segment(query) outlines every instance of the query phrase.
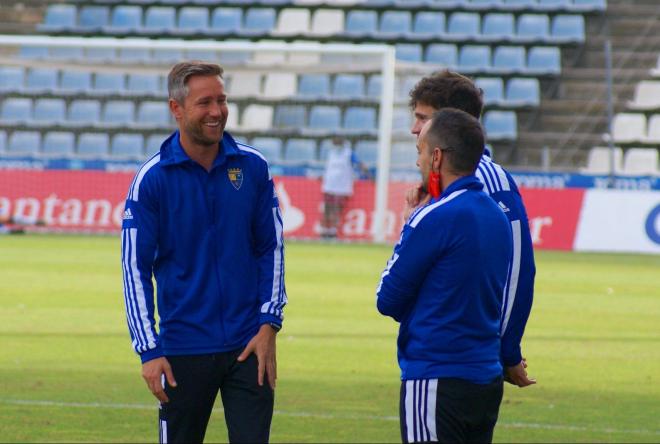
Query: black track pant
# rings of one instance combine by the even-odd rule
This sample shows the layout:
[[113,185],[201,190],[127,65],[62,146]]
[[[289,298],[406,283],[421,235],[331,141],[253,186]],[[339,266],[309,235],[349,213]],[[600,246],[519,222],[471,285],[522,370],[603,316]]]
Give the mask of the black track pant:
[[178,387],[170,387],[165,380],[165,391],[170,401],[161,405],[159,417],[160,443],[199,443],[203,442],[207,426],[218,391],[221,395],[230,442],[265,443],[269,441],[270,426],[273,412],[274,394],[264,375],[264,386],[259,386],[257,382],[257,358],[253,353],[246,361],[239,363],[236,359],[242,350],[231,352],[190,356],[167,356]]
[[450,378],[410,380],[402,381],[400,396],[400,420],[402,443],[434,442],[447,443],[492,443],[493,432],[497,421],[499,409],[503,394],[503,379],[499,377],[488,384],[476,384],[462,379]]

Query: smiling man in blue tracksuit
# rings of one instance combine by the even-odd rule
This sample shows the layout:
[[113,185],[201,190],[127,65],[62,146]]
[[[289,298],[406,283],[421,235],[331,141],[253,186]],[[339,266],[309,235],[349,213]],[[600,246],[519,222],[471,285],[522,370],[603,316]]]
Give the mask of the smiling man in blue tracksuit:
[[[267,162],[259,152],[234,140],[224,129],[228,112],[221,67],[213,64],[191,62],[174,65],[168,77],[169,105],[179,129],[165,141],[158,152],[139,169],[129,189],[122,226],[122,258],[126,314],[133,347],[140,356],[143,365],[142,374],[149,388],[160,402],[160,442],[202,442],[217,393],[221,393],[230,442],[268,442],[272,416],[276,370],[275,347],[277,331],[281,328],[285,303],[282,220]],[[152,274],[157,283],[158,330],[156,326]]]
[[483,131],[477,119],[462,111],[447,108],[436,113],[423,127],[418,139],[418,166],[422,174],[423,186],[432,198],[410,216],[384,272],[377,293],[377,309],[400,323],[398,342],[398,358],[401,371],[400,422],[403,442],[491,442],[503,391],[502,366],[500,360],[500,320],[503,292],[512,251],[510,226],[502,210],[483,190],[483,185],[474,174],[480,160],[484,143]]

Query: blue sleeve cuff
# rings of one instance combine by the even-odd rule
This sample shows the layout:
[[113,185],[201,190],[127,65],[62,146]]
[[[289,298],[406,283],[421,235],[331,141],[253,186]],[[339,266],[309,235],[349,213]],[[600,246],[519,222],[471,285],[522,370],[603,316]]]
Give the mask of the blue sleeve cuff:
[[259,324],[260,326],[266,324],[274,324],[280,327],[281,329],[282,325],[282,319],[281,319],[277,316],[271,314],[261,313],[260,315]]
[[522,357],[519,347],[516,351],[506,355],[502,355],[501,359],[503,366],[507,367],[511,367],[516,365],[520,363],[522,361]]
[[148,361],[164,356],[164,355],[159,345],[155,348],[150,350],[148,350],[140,354],[140,359],[143,364]]

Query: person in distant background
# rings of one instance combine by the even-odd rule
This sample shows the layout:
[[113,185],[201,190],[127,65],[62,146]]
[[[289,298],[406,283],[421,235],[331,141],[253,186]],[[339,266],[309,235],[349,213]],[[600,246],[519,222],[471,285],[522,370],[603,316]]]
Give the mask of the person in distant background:
[[41,226],[45,225],[45,221],[30,217],[24,217],[7,215],[4,209],[0,207],[0,235],[9,234],[21,234],[25,233],[25,226]]
[[[509,271],[502,313],[502,324],[501,328],[502,342],[501,357],[506,381],[519,387],[525,387],[537,382],[527,376],[527,364],[521,353],[521,341],[532,306],[536,270],[532,242],[526,210],[521,196],[514,180],[506,170],[492,160],[489,150],[485,148],[475,175],[484,185],[484,191],[491,196],[504,212],[511,225],[513,237],[513,255]],[[458,73],[444,70],[432,74],[420,80],[410,92],[409,105],[414,115],[414,122],[411,132],[418,137],[422,128],[436,111],[446,107],[461,109],[479,120],[483,109],[482,91],[476,86],[472,80]],[[418,186],[408,191],[406,215],[429,199],[428,193]]]
[[359,168],[368,178],[370,174],[366,167],[357,157],[351,148],[350,143],[337,135],[332,138],[332,145],[328,152],[325,169],[322,180],[322,186],[324,209],[321,225],[321,237],[331,239],[337,237],[342,214],[349,198],[353,195],[354,173],[354,168]]

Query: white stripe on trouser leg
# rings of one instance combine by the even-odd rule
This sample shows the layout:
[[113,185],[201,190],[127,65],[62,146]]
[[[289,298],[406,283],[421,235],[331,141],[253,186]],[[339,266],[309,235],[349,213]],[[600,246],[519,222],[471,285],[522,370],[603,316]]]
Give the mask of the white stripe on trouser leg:
[[413,400],[414,395],[415,391],[415,381],[410,380],[406,382],[405,405],[405,416],[407,435],[407,442],[415,442],[414,431],[414,416],[416,411]]
[[163,420],[160,420],[160,443],[163,444],[167,444],[168,440],[167,439],[167,421]]
[[426,418],[427,428],[429,435],[429,441],[437,441],[436,418],[437,387],[438,381],[437,379],[430,379],[428,384],[427,401],[427,414]]

